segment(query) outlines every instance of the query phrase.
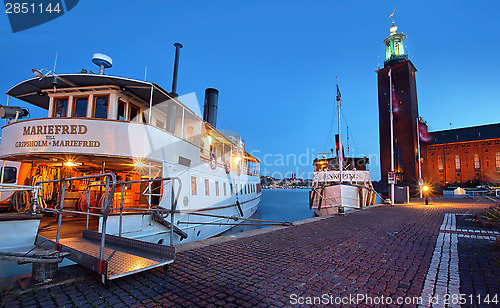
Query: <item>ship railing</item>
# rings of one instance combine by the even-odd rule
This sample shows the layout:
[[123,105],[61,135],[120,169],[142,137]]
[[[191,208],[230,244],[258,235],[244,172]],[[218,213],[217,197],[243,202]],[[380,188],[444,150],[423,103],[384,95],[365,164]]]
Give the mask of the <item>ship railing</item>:
[[[178,213],[177,208],[178,201],[182,187],[182,183],[179,177],[165,177],[161,178],[154,178],[141,180],[116,182],[116,186],[120,186],[120,206],[117,208],[109,208],[109,212],[119,212],[119,219],[118,236],[121,237],[123,232],[123,214],[128,211],[143,212],[146,214],[156,213],[161,214],[170,214],[170,245],[173,245],[173,237],[176,232],[174,224],[174,213]],[[141,183],[145,183],[149,184],[146,190],[152,191],[149,193],[144,195],[148,196],[148,208],[132,207],[125,207],[125,186],[132,184],[139,184]],[[170,209],[157,207],[153,208],[151,201],[151,196],[166,197],[170,197]],[[87,206],[87,213],[86,227],[88,230],[89,224],[89,216],[93,214],[89,210],[102,210],[102,207],[92,207],[88,201]],[[105,184],[100,183],[88,185],[86,193],[87,195],[87,200],[90,200],[90,191],[92,187],[98,187]],[[169,196],[165,195],[165,191],[170,182],[171,187]],[[160,186],[153,188],[151,188],[153,182],[161,182]],[[158,189],[159,193],[152,193]],[[175,181],[179,185],[173,185]],[[174,186],[178,186],[176,190],[174,190]]]
[[31,192],[34,197],[33,200],[32,204],[30,206],[29,211],[33,214],[35,214],[38,206],[37,203],[39,199],[39,191],[42,187],[38,185],[28,186],[30,185],[22,185],[5,183],[1,183],[0,186],[0,192],[13,192],[13,193],[21,191]]

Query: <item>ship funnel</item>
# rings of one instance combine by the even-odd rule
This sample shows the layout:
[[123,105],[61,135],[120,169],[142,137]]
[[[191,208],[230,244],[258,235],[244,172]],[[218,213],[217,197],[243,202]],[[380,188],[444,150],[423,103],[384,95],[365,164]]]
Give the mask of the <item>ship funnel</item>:
[[174,45],[176,49],[175,54],[174,67],[172,85],[172,89],[171,94],[175,97],[176,97],[179,95],[176,93],[177,83],[178,68],[179,62],[179,58],[180,50],[183,46],[182,44],[178,43],[174,43]]
[[207,88],[205,91],[204,111],[204,115],[203,117],[204,121],[205,121],[215,128],[216,126],[217,118],[218,98],[219,92],[217,89],[211,88]]

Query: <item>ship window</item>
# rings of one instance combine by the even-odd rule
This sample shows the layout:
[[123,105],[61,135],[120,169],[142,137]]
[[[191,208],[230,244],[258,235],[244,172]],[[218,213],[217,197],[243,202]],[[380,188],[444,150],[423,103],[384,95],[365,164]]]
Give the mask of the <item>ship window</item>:
[[68,98],[61,98],[63,99],[58,99],[56,100],[55,117],[65,117],[67,116],[68,104]]
[[209,196],[209,179],[205,179],[205,195],[208,196]]
[[230,183],[230,195],[233,195],[233,185],[234,184]]
[[217,181],[215,181],[215,190],[216,196],[219,196],[219,182]]
[[107,96],[99,96],[95,98],[94,111],[94,118],[106,119],[108,115],[108,109],[109,103],[108,105],[109,97]]
[[161,120],[156,120],[156,125],[158,128],[165,129],[165,125],[164,122],[160,121]]
[[197,195],[197,188],[196,177],[192,176],[191,179],[191,191],[192,195]]
[[135,121],[137,122],[139,121],[139,117],[138,117],[140,109],[136,106],[132,104],[130,104],[130,109],[129,116],[130,114],[129,118],[131,121]]
[[223,184],[224,196],[228,195],[227,194],[227,186],[225,181]]
[[79,97],[81,98],[76,98],[74,104],[74,116],[77,117],[86,117],[87,115],[88,98],[86,97]]
[[195,141],[194,140],[194,127],[190,126],[188,126],[186,130],[186,139],[191,142]]
[[118,107],[117,118],[115,119],[119,120],[123,120],[122,121],[126,120],[125,115],[125,107],[126,105],[124,101],[120,100],[118,102]]
[[17,168],[13,167],[6,167],[2,170],[1,166],[0,168],[0,172],[3,173],[3,179],[2,183],[16,183],[17,172]]

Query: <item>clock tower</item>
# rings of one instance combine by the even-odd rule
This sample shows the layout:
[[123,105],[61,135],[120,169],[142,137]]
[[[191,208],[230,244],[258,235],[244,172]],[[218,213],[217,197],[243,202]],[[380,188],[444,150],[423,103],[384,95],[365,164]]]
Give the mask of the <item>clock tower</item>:
[[381,181],[387,183],[388,178],[387,174],[391,169],[390,99],[390,82],[389,71],[391,72],[393,91],[393,99],[392,103],[394,118],[394,167],[398,183],[416,184],[418,180],[417,139],[417,126],[418,109],[415,73],[417,71],[405,52],[404,42],[406,35],[395,32],[399,29],[393,23],[390,29],[391,34],[383,41],[386,48],[386,56],[383,68],[376,71],[378,75],[378,96],[379,118],[380,158]]

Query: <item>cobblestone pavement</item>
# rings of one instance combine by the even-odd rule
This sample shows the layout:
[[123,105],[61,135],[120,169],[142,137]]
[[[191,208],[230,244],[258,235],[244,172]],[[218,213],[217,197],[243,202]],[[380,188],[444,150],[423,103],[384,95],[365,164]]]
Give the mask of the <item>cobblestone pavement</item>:
[[[18,295],[3,294],[1,301],[5,307],[103,307],[107,306],[156,307],[192,306],[255,307],[291,306],[301,303],[300,307],[321,306],[328,302],[337,306],[354,307],[386,306],[391,307],[445,307],[441,297],[439,303],[429,304],[427,296],[443,296],[449,292],[460,292],[467,296],[464,307],[496,306],[492,303],[478,302],[477,295],[492,297],[500,292],[499,263],[495,259],[495,232],[481,231],[466,214],[477,213],[489,205],[486,201],[469,200],[464,203],[432,203],[428,206],[416,204],[395,207],[381,206],[343,216],[336,216],[309,223],[178,253],[176,260],[168,269],[157,269],[113,281],[107,290],[103,287],[98,276],[90,273],[81,281]],[[398,303],[398,297],[408,302]],[[457,307],[451,301],[449,307]]]

